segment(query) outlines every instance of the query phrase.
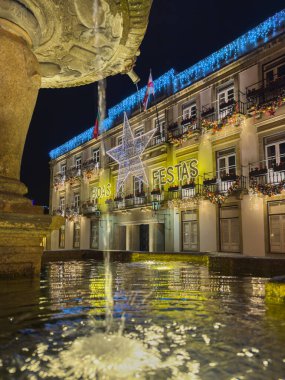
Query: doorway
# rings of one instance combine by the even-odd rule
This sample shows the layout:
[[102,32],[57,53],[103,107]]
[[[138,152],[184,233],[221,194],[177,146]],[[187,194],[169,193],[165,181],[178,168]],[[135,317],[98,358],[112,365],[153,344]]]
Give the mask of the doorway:
[[186,211],[182,212],[182,250],[185,251],[198,251],[198,229],[197,210],[193,210],[189,211]]
[[270,242],[270,252],[275,253],[285,253],[285,201],[272,201],[274,202],[268,202],[269,226]]
[[220,239],[221,251],[226,252],[240,252],[240,225],[239,210],[238,206],[228,206],[220,208]]
[[139,226],[140,238],[140,251],[149,251],[149,225],[147,224],[142,224]]

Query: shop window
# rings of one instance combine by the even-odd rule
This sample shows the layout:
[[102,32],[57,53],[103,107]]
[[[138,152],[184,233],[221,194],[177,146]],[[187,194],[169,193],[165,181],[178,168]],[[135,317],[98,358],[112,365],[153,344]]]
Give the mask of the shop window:
[[60,227],[59,232],[59,248],[64,248],[65,246],[65,225],[64,225]]
[[76,248],[80,248],[80,223],[78,222],[74,222],[74,226],[73,241],[73,247]]

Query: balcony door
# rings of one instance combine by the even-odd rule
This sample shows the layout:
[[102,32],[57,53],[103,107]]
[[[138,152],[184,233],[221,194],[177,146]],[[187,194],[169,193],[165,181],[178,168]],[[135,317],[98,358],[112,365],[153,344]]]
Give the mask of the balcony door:
[[[266,165],[268,169],[267,180],[268,183],[276,183],[280,182],[285,179],[285,139],[279,141],[268,144],[265,147],[266,161]],[[281,170],[276,170],[279,168]]]
[[198,251],[198,228],[197,211],[193,210],[189,211],[182,212],[182,250],[185,251]]
[[234,86],[231,86],[227,88],[219,91],[218,94],[218,111],[219,119],[221,119],[228,115],[232,111],[232,107],[231,107],[234,103]]
[[218,190],[221,192],[226,192],[231,185],[232,185],[235,180],[226,180],[227,176],[234,176],[236,173],[236,155],[235,150],[236,149],[233,148],[229,149],[217,152],[217,176]]
[[268,202],[269,223],[270,247],[270,253],[285,253],[285,201],[274,201],[272,202]]
[[220,244],[222,252],[240,252],[240,227],[239,210],[237,206],[230,206],[220,208]]

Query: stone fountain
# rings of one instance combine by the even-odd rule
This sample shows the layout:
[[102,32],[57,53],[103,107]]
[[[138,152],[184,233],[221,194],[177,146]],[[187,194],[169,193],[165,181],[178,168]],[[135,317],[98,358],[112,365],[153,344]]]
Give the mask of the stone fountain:
[[39,88],[57,88],[70,87],[88,84],[118,73],[124,73],[136,80],[133,68],[140,45],[146,30],[152,0],[0,0],[0,180],[0,276],[27,275],[39,274],[43,246],[42,241],[51,229],[59,228],[62,223],[61,219],[42,214],[42,208],[35,206],[24,196],[27,192],[26,186],[20,182],[20,170],[22,155],[27,133],[37,98]]

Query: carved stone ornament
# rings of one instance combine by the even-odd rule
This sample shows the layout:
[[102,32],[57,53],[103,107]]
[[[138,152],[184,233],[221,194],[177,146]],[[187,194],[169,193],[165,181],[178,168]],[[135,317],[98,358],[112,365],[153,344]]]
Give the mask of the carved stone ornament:
[[40,64],[40,73],[42,77],[42,88],[50,88],[69,87],[87,84],[118,73],[127,73],[131,71],[134,65],[136,57],[139,53],[139,47],[146,31],[152,0],[0,0],[0,26],[9,29],[9,25],[14,24],[22,31],[22,35],[30,45]]

